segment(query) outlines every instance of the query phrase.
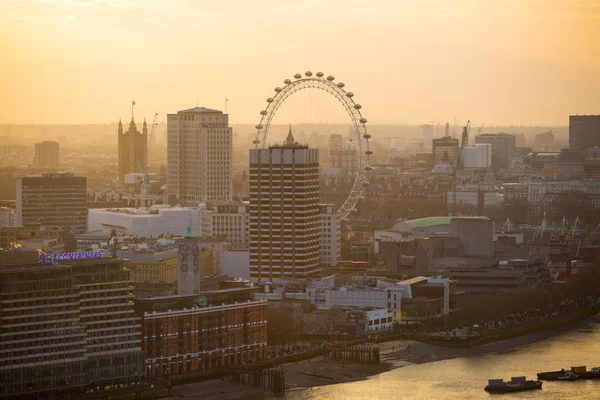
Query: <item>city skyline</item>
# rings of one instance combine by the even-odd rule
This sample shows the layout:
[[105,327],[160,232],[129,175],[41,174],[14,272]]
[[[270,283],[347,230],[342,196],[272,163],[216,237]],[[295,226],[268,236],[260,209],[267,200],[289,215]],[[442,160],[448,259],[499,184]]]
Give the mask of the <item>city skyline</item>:
[[[347,4],[310,2],[298,8],[292,2],[239,4],[235,7],[185,2],[92,1],[42,0],[38,1],[7,1],[0,3],[1,51],[10,55],[2,78],[0,104],[4,110],[0,124],[68,124],[108,122],[129,117],[123,113],[126,102],[132,97],[137,101],[136,116],[164,115],[170,110],[201,106],[224,110],[226,97],[232,124],[257,123],[259,109],[275,87],[295,73],[320,70],[345,82],[365,106],[371,124],[421,124],[434,117],[441,121],[476,119],[490,124],[567,125],[569,114],[597,114],[600,101],[594,94],[600,89],[600,81],[594,73],[600,65],[600,58],[594,51],[593,38],[600,36],[600,6],[584,1],[471,2],[432,1],[390,4],[382,1],[370,3],[368,8],[353,2]],[[265,50],[277,56],[263,60]]]

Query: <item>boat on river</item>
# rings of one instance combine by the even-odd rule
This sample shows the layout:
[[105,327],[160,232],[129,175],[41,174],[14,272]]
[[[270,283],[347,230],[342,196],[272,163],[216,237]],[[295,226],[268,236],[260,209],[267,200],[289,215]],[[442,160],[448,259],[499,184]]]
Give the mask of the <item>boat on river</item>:
[[501,379],[489,379],[488,384],[484,389],[486,391],[492,393],[510,393],[531,390],[542,389],[542,382],[538,380],[537,381],[531,380],[527,380],[525,376],[519,377],[512,377],[510,381],[505,381]]
[[537,374],[538,379],[542,380],[553,381],[573,381],[579,379],[579,374],[574,373],[572,370],[567,370],[561,369],[563,370],[557,371],[542,372]]

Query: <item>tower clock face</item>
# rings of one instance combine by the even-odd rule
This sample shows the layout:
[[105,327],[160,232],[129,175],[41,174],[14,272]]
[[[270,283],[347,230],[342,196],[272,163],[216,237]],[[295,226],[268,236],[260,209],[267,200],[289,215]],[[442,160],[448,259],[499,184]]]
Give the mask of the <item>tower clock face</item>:
[[188,265],[184,263],[185,264],[181,264],[181,270],[183,271],[187,271],[188,269]]

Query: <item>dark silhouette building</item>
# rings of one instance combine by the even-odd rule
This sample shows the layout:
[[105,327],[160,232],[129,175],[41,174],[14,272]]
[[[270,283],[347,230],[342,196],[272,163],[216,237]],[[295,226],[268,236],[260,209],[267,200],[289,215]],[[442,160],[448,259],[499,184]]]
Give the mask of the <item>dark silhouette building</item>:
[[59,174],[44,174],[40,176],[17,178],[17,200],[16,204],[17,216],[17,225],[37,225],[46,229],[53,227],[64,228],[78,233],[87,231],[87,215],[88,211],[87,198],[87,177],[77,177],[70,173],[61,173]]
[[129,173],[143,172],[139,168],[147,169],[147,122],[144,120],[142,133],[138,132],[133,116],[127,132],[123,132],[123,126],[121,121],[119,121],[118,130],[118,155],[119,181],[120,185],[124,183],[124,176]]
[[569,117],[569,148],[576,150],[586,150],[595,146],[600,146],[600,115],[573,115]]

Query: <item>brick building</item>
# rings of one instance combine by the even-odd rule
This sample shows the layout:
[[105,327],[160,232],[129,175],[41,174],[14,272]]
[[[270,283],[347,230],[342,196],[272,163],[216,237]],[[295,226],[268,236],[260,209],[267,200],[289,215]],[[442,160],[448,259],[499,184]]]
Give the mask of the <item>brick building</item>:
[[239,365],[267,358],[267,301],[251,301],[213,306],[208,305],[208,298],[201,294],[149,298],[136,300],[137,311],[142,321],[142,346],[146,354],[146,377],[151,378]]

